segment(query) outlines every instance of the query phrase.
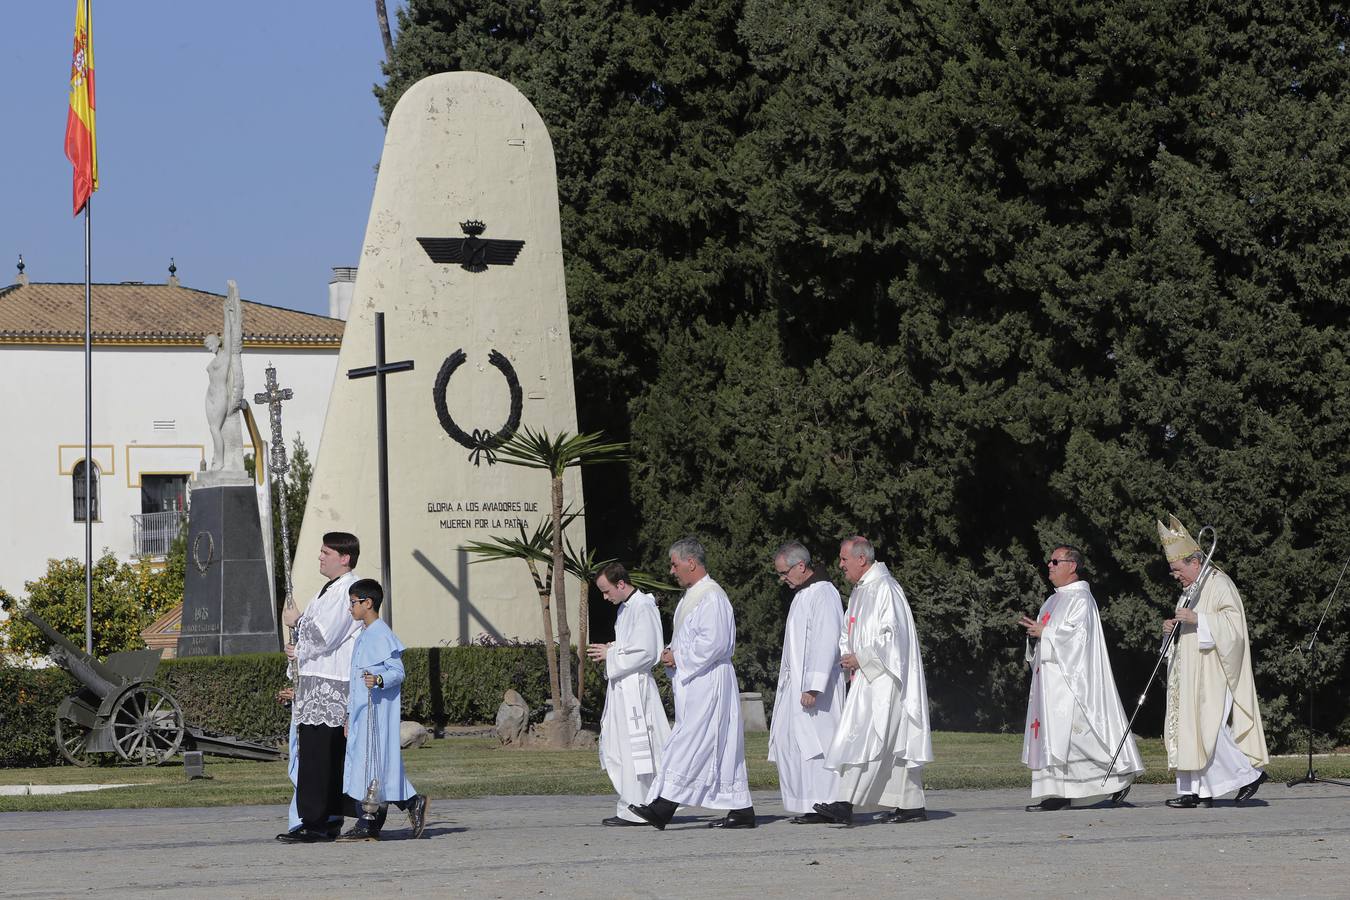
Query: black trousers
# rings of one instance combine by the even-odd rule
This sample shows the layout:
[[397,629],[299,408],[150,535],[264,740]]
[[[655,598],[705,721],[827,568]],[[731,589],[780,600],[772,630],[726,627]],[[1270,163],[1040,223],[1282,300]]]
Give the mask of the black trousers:
[[298,759],[297,790],[297,812],[306,828],[325,829],[330,817],[342,817],[344,812],[342,781],[344,770],[346,742],[342,727],[302,724],[297,726]]

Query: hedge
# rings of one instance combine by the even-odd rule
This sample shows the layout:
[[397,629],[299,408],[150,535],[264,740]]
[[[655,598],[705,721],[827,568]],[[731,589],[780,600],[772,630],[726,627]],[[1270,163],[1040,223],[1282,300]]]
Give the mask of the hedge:
[[[542,644],[497,647],[412,648],[403,655],[407,676],[402,691],[403,718],[418,721],[437,729],[450,725],[492,723],[506,689],[516,689],[531,707],[531,722],[541,721],[550,692]],[[288,730],[289,714],[273,697],[286,683],[286,659],[281,653],[164,660],[153,680],[176,697],[189,724],[251,740],[282,739]],[[0,692],[20,702],[0,704],[0,767],[23,767],[61,764],[53,733],[56,709],[63,698],[77,689],[76,681],[55,667],[37,670],[0,664]],[[583,707],[583,723],[595,728],[603,706],[604,688],[601,667],[588,662]],[[668,702],[668,686],[659,679]]]
[[61,764],[62,760],[57,750],[54,735],[56,711],[62,700],[78,688],[76,681],[59,668],[37,669],[0,664],[0,727],[0,768],[45,766]]

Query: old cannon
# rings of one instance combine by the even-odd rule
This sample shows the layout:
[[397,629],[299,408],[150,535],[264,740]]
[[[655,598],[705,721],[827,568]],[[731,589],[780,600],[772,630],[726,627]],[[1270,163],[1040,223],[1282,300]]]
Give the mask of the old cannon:
[[93,754],[114,752],[120,760],[145,766],[164,763],[181,750],[198,750],[215,755],[270,761],[283,758],[279,748],[219,734],[185,723],[179,702],[163,688],[150,682],[160,663],[162,649],[115,652],[102,661],[78,648],[37,614],[29,610],[13,610],[8,602],[4,609],[21,614],[49,639],[51,659],[83,685],[78,692],[64,699],[57,709],[55,736],[59,753],[74,766],[88,766],[94,762]]

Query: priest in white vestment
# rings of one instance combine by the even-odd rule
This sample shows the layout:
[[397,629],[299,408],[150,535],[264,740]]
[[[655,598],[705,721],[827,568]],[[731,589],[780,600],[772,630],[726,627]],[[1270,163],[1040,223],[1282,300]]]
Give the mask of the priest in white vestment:
[[755,828],[756,822],[748,784],[737,678],[731,659],[735,648],[735,616],[725,591],[707,574],[705,548],[694,538],[683,538],[670,547],[670,572],[685,591],[675,611],[671,643],[660,655],[672,681],[676,722],[662,751],[662,758],[645,805],[633,805],[630,810],[655,827],[663,831],[679,806],[695,806],[729,812],[708,826],[723,828]]
[[607,688],[599,742],[600,759],[619,796],[615,815],[602,820],[605,826],[641,826],[647,824],[628,807],[644,803],[661,759],[661,749],[671,730],[652,674],[663,644],[660,614],[653,595],[639,591],[628,581],[629,573],[620,562],[608,564],[595,581],[604,599],[618,606],[614,642],[588,646],[589,658],[604,663]]
[[[1164,743],[1170,766],[1176,770],[1177,796],[1165,802],[1172,808],[1211,807],[1216,796],[1235,791],[1237,805],[1250,800],[1268,777],[1263,768],[1270,762],[1252,672],[1251,650],[1242,600],[1231,578],[1213,565],[1200,580],[1205,555],[1182,524],[1172,516],[1169,527],[1157,522],[1160,539],[1172,575],[1184,589],[1173,617],[1164,621],[1163,634],[1181,628],[1169,654]],[[1186,602],[1198,580],[1199,599],[1188,609]]]
[[882,562],[875,561],[875,551],[867,538],[856,536],[841,542],[839,563],[847,579],[854,584],[840,637],[841,665],[849,674],[850,684],[841,722],[826,756],[826,766],[841,775],[835,802],[815,805],[816,812],[840,824],[852,824],[853,812],[860,807],[896,807],[884,820],[897,824],[927,820],[922,778],[923,765],[933,760],[925,679],[913,618],[903,591]]
[[841,595],[819,568],[813,568],[810,552],[796,541],[780,546],[774,557],[775,572],[794,592],[785,625],[780,671],[770,731],[768,760],[777,765],[784,809],[797,814],[788,820],[794,824],[828,823],[832,820],[813,811],[815,803],[829,803],[834,799],[840,776],[825,766],[825,753],[832,742],[841,717],[845,695],[844,678],[840,668],[838,639],[843,624]]
[[[1128,722],[1115,685],[1097,606],[1087,581],[1081,579],[1082,551],[1062,544],[1053,550],[1047,563],[1049,581],[1058,589],[1043,603],[1035,619],[1023,616],[1020,622],[1028,634],[1027,660],[1032,672],[1022,760],[1033,772],[1032,797],[1040,802],[1026,807],[1028,811],[1059,810],[1076,801],[1087,806],[1109,796],[1114,803],[1122,803],[1136,777],[1145,770],[1133,734],[1127,736]],[[1119,745],[1122,750],[1113,765],[1112,759]]]

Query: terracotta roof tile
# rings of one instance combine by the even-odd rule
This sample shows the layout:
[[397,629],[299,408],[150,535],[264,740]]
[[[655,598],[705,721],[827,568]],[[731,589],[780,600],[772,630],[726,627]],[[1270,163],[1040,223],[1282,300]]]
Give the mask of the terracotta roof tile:
[[[94,343],[199,344],[207,334],[220,333],[224,295],[167,284],[92,284],[92,326]],[[0,288],[0,343],[66,343],[83,341],[84,291],[83,283],[28,283]],[[318,346],[340,346],[344,321],[244,300],[243,304],[244,345],[307,344]]]

